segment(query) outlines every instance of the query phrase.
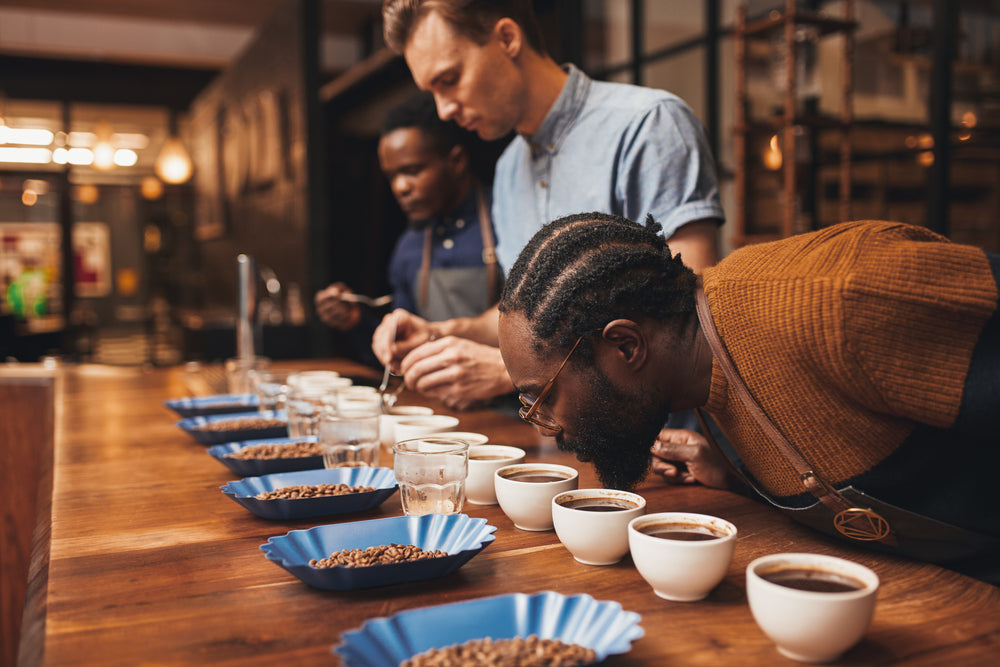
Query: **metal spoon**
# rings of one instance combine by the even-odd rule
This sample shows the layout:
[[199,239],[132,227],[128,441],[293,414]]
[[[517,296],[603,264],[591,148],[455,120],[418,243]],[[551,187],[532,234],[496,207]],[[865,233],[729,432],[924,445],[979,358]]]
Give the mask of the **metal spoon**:
[[340,300],[348,302],[364,304],[375,308],[387,305],[392,302],[392,295],[386,295],[374,298],[362,294],[346,293],[339,296]]

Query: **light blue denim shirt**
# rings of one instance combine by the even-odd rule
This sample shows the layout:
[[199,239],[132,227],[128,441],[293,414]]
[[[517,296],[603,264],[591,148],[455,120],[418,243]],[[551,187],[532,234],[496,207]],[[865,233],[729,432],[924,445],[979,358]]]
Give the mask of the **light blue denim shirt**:
[[725,219],[719,197],[715,164],[702,126],[683,99],[662,90],[592,80],[572,64],[567,66],[569,80],[534,136],[519,135],[509,144],[497,163],[492,212],[497,235],[497,251],[500,264],[507,273],[523,248],[542,225],[565,215],[593,211],[618,214],[641,223],[649,213],[662,225],[667,239],[683,224],[706,218]]

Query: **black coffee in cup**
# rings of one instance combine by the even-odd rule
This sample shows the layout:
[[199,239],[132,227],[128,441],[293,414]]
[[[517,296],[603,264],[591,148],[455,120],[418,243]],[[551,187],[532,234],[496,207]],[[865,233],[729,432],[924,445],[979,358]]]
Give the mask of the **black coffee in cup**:
[[571,478],[570,476],[562,472],[543,469],[519,469],[517,470],[500,473],[502,477],[515,481],[534,483],[546,483],[564,481]]
[[497,454],[476,453],[470,452],[469,457],[470,460],[499,460],[511,458],[515,457]]
[[565,507],[584,511],[601,512],[609,512],[631,510],[639,506],[634,503],[624,499],[618,498],[598,496],[592,497],[577,497],[559,501],[559,504]]
[[819,569],[790,566],[759,573],[761,578],[772,583],[798,590],[828,593],[846,592],[860,590],[866,587],[864,583],[852,577],[831,571]]
[[658,538],[685,541],[704,541],[718,539],[725,536],[724,534],[714,531],[709,527],[701,524],[668,522],[670,523],[655,523],[643,525],[637,528],[639,532]]

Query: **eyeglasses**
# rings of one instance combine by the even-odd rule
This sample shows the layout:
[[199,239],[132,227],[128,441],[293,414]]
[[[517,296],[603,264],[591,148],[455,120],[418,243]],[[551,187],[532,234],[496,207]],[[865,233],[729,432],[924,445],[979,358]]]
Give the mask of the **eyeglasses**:
[[519,415],[521,419],[537,427],[547,434],[554,436],[562,432],[562,428],[555,420],[548,416],[538,412],[538,407],[542,405],[552,388],[557,378],[584,337],[594,331],[590,331],[583,334],[578,338],[552,377],[544,387],[537,398],[523,392],[519,393],[519,399],[523,407],[519,409]]

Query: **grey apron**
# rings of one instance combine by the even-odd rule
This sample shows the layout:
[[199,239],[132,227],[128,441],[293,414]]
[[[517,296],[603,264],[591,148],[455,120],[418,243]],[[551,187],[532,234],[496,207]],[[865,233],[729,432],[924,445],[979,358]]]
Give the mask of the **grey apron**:
[[460,317],[470,317],[480,314],[497,302],[502,281],[495,251],[495,241],[482,187],[479,183],[476,187],[478,217],[483,244],[482,255],[484,265],[468,267],[430,268],[433,239],[431,227],[425,229],[422,261],[418,276],[417,310],[420,316],[431,321],[438,321]]

